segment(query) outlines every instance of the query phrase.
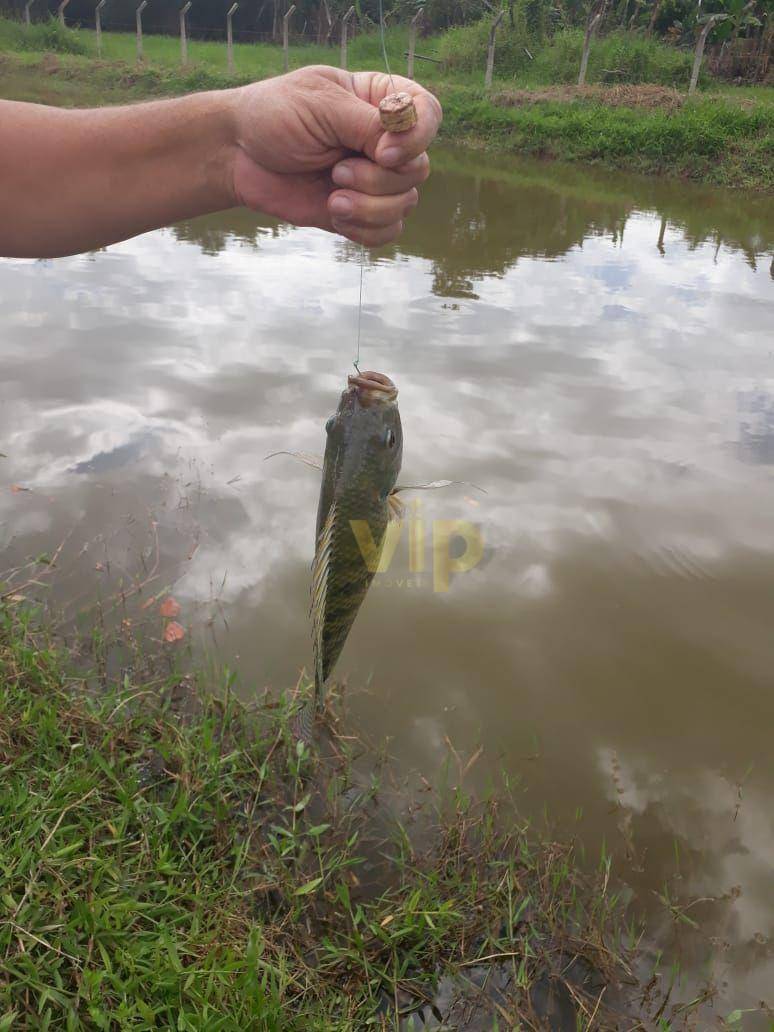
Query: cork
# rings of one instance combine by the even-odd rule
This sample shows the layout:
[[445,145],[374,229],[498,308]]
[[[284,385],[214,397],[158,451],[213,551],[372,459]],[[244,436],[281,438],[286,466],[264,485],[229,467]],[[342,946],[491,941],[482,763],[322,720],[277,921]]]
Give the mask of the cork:
[[379,104],[379,113],[382,126],[386,131],[398,133],[410,130],[417,122],[417,115],[413,99],[408,93],[400,92],[386,96]]

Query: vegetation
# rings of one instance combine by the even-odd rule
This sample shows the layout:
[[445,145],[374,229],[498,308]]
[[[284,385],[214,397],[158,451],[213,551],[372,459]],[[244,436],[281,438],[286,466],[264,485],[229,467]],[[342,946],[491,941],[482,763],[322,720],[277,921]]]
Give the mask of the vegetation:
[[359,769],[350,738],[330,732],[327,760],[310,754],[286,734],[293,694],[246,709],[234,699],[228,674],[215,687],[169,672],[152,674],[143,648],[124,626],[110,646],[136,652],[140,672],[111,681],[103,674],[106,642],[94,637],[91,668],[78,670],[42,636],[32,612],[13,605],[0,608],[0,755],[5,803],[0,838],[0,1028],[350,1029],[397,1026],[399,1014],[430,1010],[441,972],[457,972],[457,1000],[472,977],[492,979],[489,1006],[535,1027],[536,1014],[578,1012],[580,1028],[594,1012],[602,1023],[606,1005],[614,1006],[614,982],[629,970],[616,931],[616,900],[609,888],[609,860],[593,878],[580,874],[571,848],[540,838],[518,821],[507,798],[475,806],[458,786],[423,809],[420,852],[396,817],[392,821],[374,769]]
[[[445,130],[456,138],[475,138],[487,146],[545,157],[588,162],[649,173],[678,175],[726,186],[773,190],[774,186],[774,109],[770,94],[767,103],[746,108],[728,98],[714,97],[670,108],[675,98],[667,92],[658,103],[638,106],[636,94],[625,94],[622,107],[615,102],[620,88],[612,88],[606,97],[595,90],[575,92],[562,99],[548,92],[533,98],[505,93],[492,100],[473,91],[451,90],[444,94]],[[645,92],[644,99],[650,101],[653,95]]]
[[[657,78],[668,84],[683,75],[680,92],[668,86],[602,84],[585,88],[542,86],[544,82],[572,80],[581,36],[574,30],[559,34],[551,47],[536,53],[529,71],[496,79],[493,93],[486,93],[464,60],[448,70],[431,64],[425,80],[440,95],[446,112],[442,132],[460,142],[543,157],[586,162],[650,173],[671,174],[722,185],[774,190],[774,90],[764,87],[699,94],[695,100],[686,101],[684,89],[690,70],[690,58],[681,52],[641,37],[614,32],[591,51],[590,79],[601,79],[605,63],[627,68],[628,79]],[[89,105],[177,94],[198,89],[220,88],[281,72],[281,50],[267,44],[235,45],[236,76],[228,75],[221,43],[191,43],[192,64],[180,68],[178,40],[160,36],[146,38],[146,60],[139,64],[132,60],[134,41],[127,35],[108,33],[103,35],[105,61],[94,60],[94,33],[61,29],[58,24],[32,27],[55,52],[44,54],[28,49],[31,36],[20,24],[0,19],[0,96],[58,104]],[[379,67],[378,38],[373,34],[358,37],[351,46],[351,67]],[[291,47],[291,67],[336,56],[327,48]],[[401,30],[391,30],[386,40],[393,67],[399,68],[405,40]],[[464,41],[476,28],[455,30]],[[448,54],[466,52],[462,45]]]
[[[653,83],[671,86],[687,86],[692,64],[690,54],[644,36],[617,30],[592,46],[587,77],[592,82],[629,83]],[[516,29],[509,29],[506,24],[497,42],[496,58],[498,74],[502,79],[511,76],[519,86],[576,83],[584,34],[580,29],[565,29],[555,34],[550,46],[535,46]],[[441,38],[439,49],[447,68],[474,74],[481,66],[481,54],[485,48],[488,26],[486,20],[475,24],[451,30]]]

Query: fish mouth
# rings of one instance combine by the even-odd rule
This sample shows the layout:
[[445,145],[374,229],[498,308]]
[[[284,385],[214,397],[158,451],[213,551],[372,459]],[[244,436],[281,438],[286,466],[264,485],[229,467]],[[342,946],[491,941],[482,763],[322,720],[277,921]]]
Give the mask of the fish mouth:
[[397,397],[398,391],[392,380],[385,375],[374,371],[365,371],[356,375],[348,375],[348,387],[356,389],[361,400],[381,402],[394,401]]

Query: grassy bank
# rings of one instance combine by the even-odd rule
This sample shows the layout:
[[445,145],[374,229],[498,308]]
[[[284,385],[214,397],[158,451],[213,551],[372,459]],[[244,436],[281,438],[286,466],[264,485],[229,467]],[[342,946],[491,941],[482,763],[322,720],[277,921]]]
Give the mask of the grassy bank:
[[[330,731],[325,759],[296,747],[286,732],[292,698],[264,699],[249,711],[232,699],[227,684],[200,685],[169,672],[168,657],[158,657],[165,674],[124,675],[115,681],[86,672],[81,649],[79,671],[35,629],[32,614],[0,607],[0,745],[4,809],[0,830],[0,1028],[356,1029],[397,1026],[412,1011],[448,1020],[473,992],[495,1026],[536,1028],[576,1013],[578,1026],[612,1027],[616,979],[627,974],[618,937],[607,863],[592,879],[579,873],[571,847],[537,837],[518,821],[507,799],[474,806],[459,788],[425,803],[408,827],[391,815],[374,768],[357,767],[352,740]],[[433,1003],[443,972],[455,974],[454,992]],[[91,670],[104,669],[97,650]]]
[[532,96],[524,92],[506,91],[488,98],[469,90],[453,89],[444,92],[445,131],[456,139],[498,150],[586,163],[643,173],[677,176],[714,185],[769,191],[774,190],[774,106],[769,97],[747,105],[724,95],[705,95],[688,103],[672,91],[599,87],[585,90],[541,91]]
[[[474,61],[478,48],[473,27],[456,46],[452,35],[423,42],[423,49],[442,55],[445,64],[422,63],[421,76],[441,97],[446,114],[442,134],[459,142],[496,150],[600,165],[610,168],[683,177],[712,184],[769,191],[774,189],[774,91],[771,87],[737,88],[711,86],[689,102],[683,92],[689,64],[683,51],[623,34],[612,34],[592,51],[592,83],[611,64],[625,73],[626,85],[598,83],[582,90],[553,84],[571,81],[580,44],[578,33],[562,33],[525,68],[504,46],[500,64],[509,73],[500,75],[491,94],[484,93]],[[97,60],[93,32],[65,30],[46,22],[27,32],[18,24],[0,20],[0,96],[61,104],[98,104],[177,94],[191,90],[224,87],[281,72],[281,49],[265,44],[235,45],[235,76],[225,72],[225,48],[221,43],[191,42],[191,65],[181,70],[177,39],[152,35],[145,39],[145,62],[134,62],[134,38],[126,34],[104,33],[103,60]],[[361,35],[350,45],[351,68],[383,67],[377,36]],[[337,51],[322,47],[291,47],[291,68],[315,62],[336,63]],[[393,30],[387,38],[392,67],[401,69],[406,42],[402,30]],[[652,80],[661,86],[642,85]]]

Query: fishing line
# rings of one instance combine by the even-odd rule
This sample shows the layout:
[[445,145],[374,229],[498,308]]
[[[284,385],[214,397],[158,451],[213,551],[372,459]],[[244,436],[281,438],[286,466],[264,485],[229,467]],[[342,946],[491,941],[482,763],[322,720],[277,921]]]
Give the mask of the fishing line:
[[365,258],[365,250],[364,245],[361,241],[360,250],[360,267],[359,290],[359,298],[357,328],[357,350],[356,357],[353,364],[359,375],[360,373],[359,365],[360,357],[361,325],[362,319],[362,306]]
[[385,65],[390,81],[391,88],[394,90],[395,88],[387,54],[383,12],[383,0],[380,0],[378,5],[379,11],[380,33],[382,52]]
[[[359,374],[360,351],[362,316],[364,279],[365,257],[365,246],[361,241],[360,250],[360,263],[359,296],[357,327],[357,334],[356,357],[353,363],[354,367]],[[395,86],[389,63],[386,46],[386,41],[383,11],[383,0],[379,0],[378,7],[381,48],[385,66],[390,82],[391,89],[395,91]]]

